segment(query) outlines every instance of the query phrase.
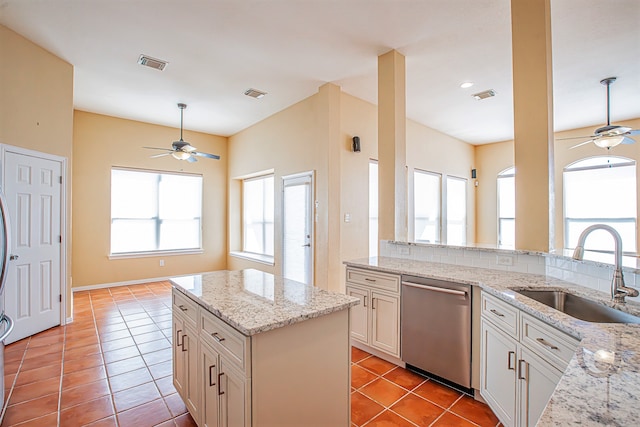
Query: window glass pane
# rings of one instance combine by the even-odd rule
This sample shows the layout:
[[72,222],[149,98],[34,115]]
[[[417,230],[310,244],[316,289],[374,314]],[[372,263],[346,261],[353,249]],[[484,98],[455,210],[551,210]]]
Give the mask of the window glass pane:
[[499,247],[506,247],[511,248],[515,247],[515,176],[515,168],[511,167],[500,173],[497,178],[498,217],[498,243]]
[[243,251],[273,256],[274,252],[274,177],[271,175],[264,177],[249,179],[243,181]]
[[454,245],[462,245],[466,244],[466,188],[467,180],[454,177],[446,177],[446,183],[447,217],[446,221],[447,227],[447,235],[446,233],[447,244]]
[[378,255],[378,163],[372,160],[369,164],[369,256],[374,257]]
[[202,176],[174,174],[134,170],[112,169],[111,206],[111,254],[168,250],[199,249],[201,245]]
[[[566,168],[563,174],[564,188],[565,247],[574,248],[581,232],[592,224],[606,224],[616,229],[622,238],[624,251],[636,253],[636,208],[637,204],[636,191],[636,165],[631,159],[607,157],[596,157],[577,162]],[[607,231],[594,231],[587,239],[585,249],[590,250],[613,251],[613,240]],[[615,165],[619,166],[602,168],[601,165]]]
[[440,199],[441,176],[437,174],[419,171],[414,171],[414,237],[415,241],[420,242],[439,243],[440,239]]

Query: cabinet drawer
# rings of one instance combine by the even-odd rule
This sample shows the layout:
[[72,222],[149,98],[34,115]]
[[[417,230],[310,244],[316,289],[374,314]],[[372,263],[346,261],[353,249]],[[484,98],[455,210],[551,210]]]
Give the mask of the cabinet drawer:
[[484,317],[502,329],[513,337],[518,339],[519,327],[519,310],[516,308],[502,301],[483,292],[481,300],[481,312]]
[[249,351],[249,338],[245,336],[208,311],[201,310],[201,328],[200,335],[202,340],[206,342],[218,351],[232,363],[244,372],[249,373],[247,364]]
[[346,281],[367,286],[372,288],[376,288],[393,292],[398,293],[400,292],[400,276],[366,270],[354,269],[349,268],[346,272]]
[[573,356],[578,345],[578,340],[523,312],[521,318],[521,342],[563,372]]
[[174,313],[180,314],[182,316],[195,326],[197,324],[198,314],[198,304],[186,296],[180,293],[179,291],[173,290],[173,308]]

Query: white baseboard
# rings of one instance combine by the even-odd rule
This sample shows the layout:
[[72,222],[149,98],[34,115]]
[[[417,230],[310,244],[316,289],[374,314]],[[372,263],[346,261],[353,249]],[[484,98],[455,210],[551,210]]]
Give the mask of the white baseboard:
[[82,286],[76,287],[72,287],[72,292],[77,292],[90,290],[94,290],[113,287],[126,286],[140,284],[163,281],[168,281],[172,277],[176,277],[189,276],[208,273],[206,272],[202,272],[198,273],[192,273],[180,275],[175,275],[160,277],[126,281],[100,284]]

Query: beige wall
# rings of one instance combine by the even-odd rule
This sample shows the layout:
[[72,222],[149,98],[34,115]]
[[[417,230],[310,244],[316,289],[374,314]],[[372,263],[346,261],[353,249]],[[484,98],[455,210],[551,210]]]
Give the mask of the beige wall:
[[476,236],[475,240],[477,244],[497,245],[497,175],[504,170],[514,166],[514,152],[513,141],[506,141],[497,143],[475,146],[475,163],[477,171],[477,176],[478,186],[476,190]]
[[[151,159],[150,155],[157,153],[141,148],[145,146],[167,147],[179,137],[179,129],[155,125],[80,111],[74,113],[73,228],[73,287],[123,282],[222,269],[226,269],[226,206],[227,190],[226,183],[228,155],[226,138],[196,132],[184,131],[184,139],[202,151],[221,155],[221,160],[200,159],[196,164],[167,157]],[[113,166],[136,168],[163,171],[181,171],[203,175],[203,202],[202,235],[203,253],[192,255],[167,255],[148,257],[110,260],[110,173]],[[159,259],[164,259],[165,267],[159,267]]]
[[[476,146],[476,163],[479,185],[476,211],[477,219],[477,243],[497,245],[497,174],[508,167],[514,166],[513,149],[513,140],[498,143]],[[556,133],[554,150],[555,166],[555,248],[562,248],[564,232],[563,219],[563,179],[562,174],[564,167],[578,160],[590,157],[611,155],[625,157],[640,162],[640,142],[636,136],[636,144],[622,145],[612,148],[609,152],[592,144],[587,144],[574,149],[569,148],[584,140],[582,139],[558,140],[564,138],[591,135],[597,126],[593,126],[562,132]],[[640,128],[640,119],[616,122],[614,124],[628,126],[635,129]],[[640,168],[636,168],[639,175],[637,190],[640,191]],[[640,203],[639,205],[638,217],[640,217]]]
[[[70,282],[72,257],[71,232],[71,172],[73,117],[73,67],[69,64],[3,26],[0,26],[0,142],[1,143],[68,158],[66,186],[67,199],[66,208],[67,213],[65,234],[67,253],[67,278],[63,286],[70,287]],[[67,318],[71,312],[71,293],[67,291]]]

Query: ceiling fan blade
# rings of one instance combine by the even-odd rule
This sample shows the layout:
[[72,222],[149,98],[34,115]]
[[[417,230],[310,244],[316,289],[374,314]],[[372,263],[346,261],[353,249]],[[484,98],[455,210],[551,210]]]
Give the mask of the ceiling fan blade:
[[171,155],[170,151],[169,153],[164,153],[150,156],[150,158],[157,158]]
[[629,135],[633,135],[640,134],[640,129],[634,129],[636,130],[632,130],[628,132]]
[[568,149],[573,149],[590,143],[594,141],[595,140],[591,139],[589,140],[588,140],[573,146]]
[[190,157],[186,159],[187,161],[191,163],[196,162],[197,162],[197,160],[194,156],[190,156]]
[[161,150],[171,152],[175,150],[165,148],[151,147],[141,147],[146,149]]
[[220,156],[212,154],[207,153],[197,152],[193,151],[195,152],[191,152],[192,155],[209,158],[219,160],[220,158]]
[[631,144],[635,143],[635,140],[629,137],[626,137],[626,135],[621,143],[622,144]]
[[555,139],[558,140],[566,140],[577,139],[581,139],[590,138],[591,139],[596,137],[598,135],[591,135],[589,136],[583,136],[575,137],[559,138]]

